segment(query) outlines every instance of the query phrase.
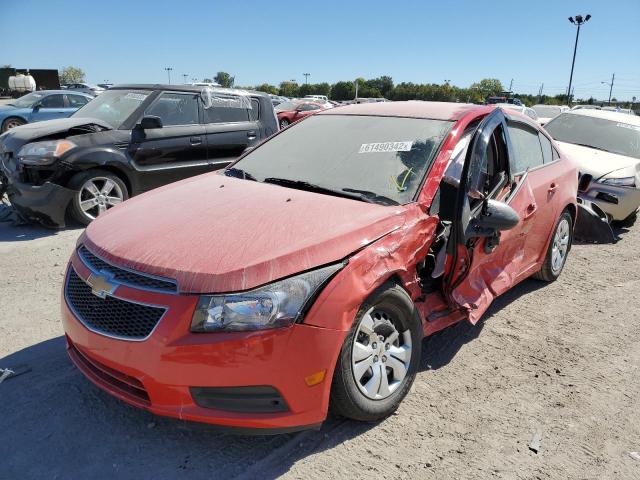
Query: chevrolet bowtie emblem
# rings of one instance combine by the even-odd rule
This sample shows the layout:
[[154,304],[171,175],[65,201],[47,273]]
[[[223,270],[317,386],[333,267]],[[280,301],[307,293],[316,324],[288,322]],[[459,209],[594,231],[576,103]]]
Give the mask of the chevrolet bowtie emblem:
[[93,294],[102,299],[106,298],[107,294],[112,294],[119,285],[118,283],[113,281],[114,275],[105,271],[101,271],[99,274],[91,273],[86,281],[91,288]]

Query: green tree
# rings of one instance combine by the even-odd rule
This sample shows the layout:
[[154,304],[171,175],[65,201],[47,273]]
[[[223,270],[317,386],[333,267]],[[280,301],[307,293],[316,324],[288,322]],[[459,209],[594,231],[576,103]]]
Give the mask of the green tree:
[[504,90],[500,80],[493,78],[489,78],[483,79],[480,82],[472,84],[470,88],[475,90],[479,92],[482,97],[486,100],[487,97],[499,94]]
[[282,81],[279,86],[279,95],[290,97],[295,97],[299,96],[299,85],[294,81]]
[[379,92],[381,97],[389,98],[394,87],[392,77],[388,76],[383,76],[373,79],[367,80],[366,83],[367,88],[374,90]]
[[64,84],[77,83],[81,83],[85,82],[85,74],[83,70],[79,68],[71,66],[68,66],[59,71],[60,84]]
[[226,88],[232,88],[234,84],[235,77],[231,76],[228,72],[218,71],[214,78],[215,82]]
[[354,82],[343,81],[339,81],[332,85],[330,92],[330,99],[338,101],[351,100],[355,98],[355,87]]
[[257,91],[265,92],[271,94],[277,95],[278,93],[278,89],[276,86],[268,84],[269,83],[264,83],[260,85],[259,85],[254,88]]

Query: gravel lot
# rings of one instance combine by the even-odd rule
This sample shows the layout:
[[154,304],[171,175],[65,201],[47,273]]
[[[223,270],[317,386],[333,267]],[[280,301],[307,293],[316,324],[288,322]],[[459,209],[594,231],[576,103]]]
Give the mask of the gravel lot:
[[[548,286],[530,279],[497,300],[476,328],[462,323],[424,341],[422,371],[397,414],[378,424],[361,424],[330,418],[320,431],[271,437],[224,436],[211,427],[155,417],[119,402],[90,384],[70,363],[65,353],[59,316],[59,294],[65,264],[81,230],[50,231],[34,227],[16,227],[0,223],[0,367],[29,364],[33,371],[0,384],[1,413],[0,418],[0,478],[58,478],[62,479],[141,478],[314,478],[406,478],[639,479],[640,471],[640,437],[640,327],[638,321],[640,226],[621,232],[622,240],[613,246],[575,245],[560,281]],[[535,436],[541,443],[537,454],[528,447]]]

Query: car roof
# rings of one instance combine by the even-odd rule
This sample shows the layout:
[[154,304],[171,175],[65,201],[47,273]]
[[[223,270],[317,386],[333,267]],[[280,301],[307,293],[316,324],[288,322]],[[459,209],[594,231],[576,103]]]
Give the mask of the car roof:
[[335,109],[330,109],[322,111],[317,115],[357,115],[401,117],[456,121],[468,113],[475,112],[479,114],[485,114],[490,112],[495,107],[492,105],[488,106],[462,103],[422,101],[416,100],[409,101],[387,102],[377,102],[345,105]]
[[94,98],[90,95],[86,94],[83,92],[71,90],[65,90],[61,89],[59,90],[37,90],[33,92],[28,92],[31,93],[35,93],[45,95],[45,96],[53,94],[68,94],[79,95],[84,96],[90,98]]
[[562,113],[565,114],[585,116],[604,119],[636,126],[640,126],[640,117],[634,115],[630,115],[626,113],[605,110],[587,109],[579,109],[575,110],[572,110]]
[[[203,90],[203,86],[193,85],[181,85],[159,84],[119,84],[110,88],[109,90],[125,89],[146,90],[162,90],[199,93]],[[226,93],[236,95],[245,95],[260,96],[269,98],[266,93],[257,91],[240,89],[217,87],[211,87],[215,92]]]

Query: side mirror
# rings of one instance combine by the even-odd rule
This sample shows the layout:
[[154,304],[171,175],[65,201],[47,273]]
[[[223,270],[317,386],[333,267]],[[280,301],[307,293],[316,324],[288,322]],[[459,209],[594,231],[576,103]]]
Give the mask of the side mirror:
[[163,128],[163,126],[161,118],[157,116],[146,116],[141,119],[140,126],[143,130]]
[[506,203],[491,199],[483,200],[482,210],[479,217],[473,219],[469,225],[471,230],[469,237],[478,237],[493,236],[498,232],[504,230],[508,230],[515,227],[519,223],[520,219],[516,211]]
[[32,106],[34,112],[40,111],[38,110],[41,108],[41,104],[39,102],[35,104],[34,103],[33,108]]

